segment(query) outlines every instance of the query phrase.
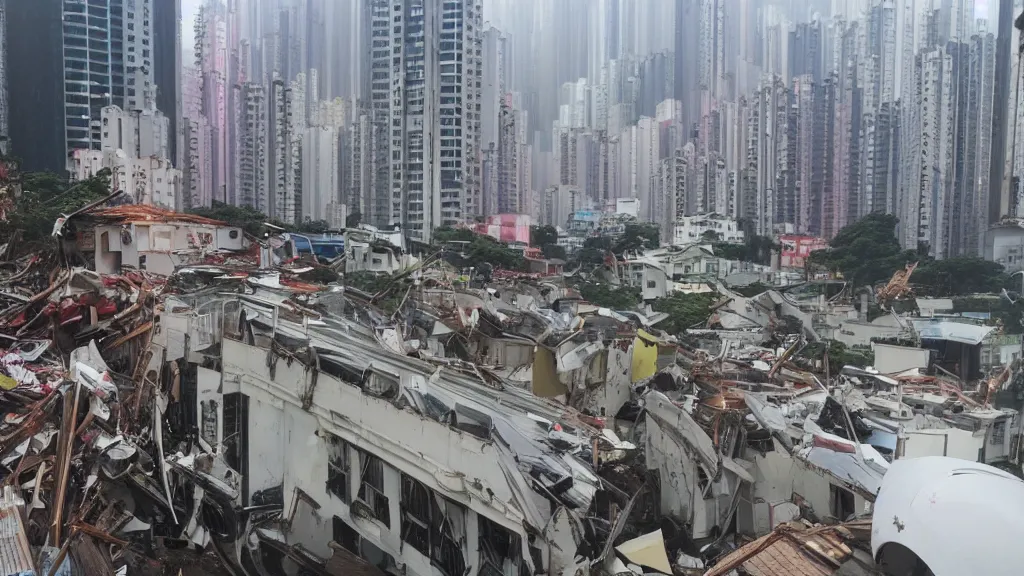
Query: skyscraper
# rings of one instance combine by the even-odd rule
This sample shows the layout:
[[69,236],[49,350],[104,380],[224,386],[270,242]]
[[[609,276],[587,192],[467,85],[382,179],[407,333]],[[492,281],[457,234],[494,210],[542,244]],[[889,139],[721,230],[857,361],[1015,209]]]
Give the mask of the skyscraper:
[[428,241],[435,226],[454,225],[483,212],[480,195],[481,13],[479,0],[370,0],[371,102],[379,140],[375,145],[389,150],[390,165],[387,182],[379,181],[373,194],[387,197],[388,213],[375,215],[374,224],[401,225],[413,239]]
[[6,3],[0,1],[0,153],[6,155],[9,151],[9,106],[7,76],[7,50]]
[[183,147],[182,105],[182,77],[183,73],[181,41],[181,0],[157,0],[153,5],[153,61],[154,79],[156,86],[156,106],[168,119],[170,134],[168,145],[169,149],[169,157],[175,167],[181,168],[182,158],[179,154]]
[[12,92],[10,103],[12,152],[21,158],[25,169],[64,172],[67,168],[67,152],[76,149],[99,149],[102,136],[101,112],[104,107],[114,105],[126,110],[142,110],[154,107],[152,0],[44,0],[36,2],[7,2],[7,67],[9,84],[31,88]]

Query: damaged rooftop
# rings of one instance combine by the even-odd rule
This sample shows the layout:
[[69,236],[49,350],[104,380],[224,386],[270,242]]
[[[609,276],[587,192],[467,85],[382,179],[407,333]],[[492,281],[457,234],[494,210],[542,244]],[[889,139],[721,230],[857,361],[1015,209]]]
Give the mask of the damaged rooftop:
[[1001,573],[1022,560],[1010,540],[1021,527],[1006,517],[974,526],[999,554],[951,556],[938,533],[960,530],[959,511],[937,507],[925,513],[900,504],[923,490],[969,504],[978,519],[994,513],[992,498],[1024,504],[1020,475],[1021,329],[1007,325],[1017,305],[1014,294],[918,295],[914,264],[871,286],[832,276],[782,284],[778,273],[731,285],[718,271],[733,268],[714,246],[660,247],[641,226],[630,223],[615,241],[587,243],[578,254],[505,245],[464,229],[439,229],[432,247],[406,241],[401,232],[359,226],[320,236],[207,211],[190,215],[137,205],[107,206],[115,194],[59,217],[51,235],[31,245],[17,229],[0,246],[0,465],[3,479],[0,574],[158,574],[160,562],[181,573],[487,576],[665,574],[683,575],[900,574],[921,566],[935,574]]

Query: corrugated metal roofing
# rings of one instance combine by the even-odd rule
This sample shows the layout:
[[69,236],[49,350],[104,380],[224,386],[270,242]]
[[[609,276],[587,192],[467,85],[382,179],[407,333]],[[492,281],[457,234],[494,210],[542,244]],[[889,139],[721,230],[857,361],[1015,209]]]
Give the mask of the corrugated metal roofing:
[[942,340],[974,345],[980,344],[989,333],[996,329],[991,326],[982,326],[945,320],[913,319],[912,324],[922,339]]

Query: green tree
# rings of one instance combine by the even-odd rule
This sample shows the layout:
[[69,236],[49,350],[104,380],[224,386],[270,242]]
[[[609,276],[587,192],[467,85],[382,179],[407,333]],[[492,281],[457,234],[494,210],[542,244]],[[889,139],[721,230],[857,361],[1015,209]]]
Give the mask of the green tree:
[[234,206],[215,201],[208,207],[196,207],[188,211],[193,214],[222,221],[232,226],[239,227],[252,236],[261,237],[266,230],[265,223],[270,223],[288,230],[288,226],[281,223],[271,221],[265,214],[250,206]]
[[8,225],[12,229],[19,229],[23,231],[23,241],[36,241],[48,238],[52,231],[56,220],[63,215],[70,214],[111,194],[110,181],[110,171],[105,169],[93,177],[76,183],[71,183],[53,173],[28,173],[21,176],[22,191],[8,215]]
[[858,221],[841,229],[831,242],[828,249],[813,252],[810,257],[811,263],[842,274],[846,280],[853,283],[855,287],[870,286],[890,278],[895,271],[909,262],[920,260],[920,255],[915,251],[902,251],[894,233],[899,220],[891,214],[871,213]]
[[607,236],[588,237],[584,242],[583,246],[575,255],[575,261],[580,265],[585,265],[590,267],[602,265],[608,252],[612,250],[613,246],[613,242],[611,238]]
[[717,231],[711,230],[705,230],[701,235],[701,240],[705,242],[712,242],[712,243],[720,241],[720,235]]
[[862,368],[872,366],[874,361],[874,354],[869,347],[848,347],[843,342],[834,340],[828,340],[807,344],[796,357],[809,361],[823,361],[827,349],[830,374],[834,376],[839,373],[843,366],[849,365]]
[[641,301],[641,293],[638,288],[623,286],[616,287],[606,283],[596,282],[589,282],[575,286],[582,298],[594,305],[615,310],[634,310]]
[[956,297],[952,298],[953,306],[953,312],[957,313],[972,312],[986,312],[990,314],[989,325],[1001,325],[1004,332],[1008,334],[1019,334],[1024,332],[1024,298],[1013,297],[1013,301],[1000,297]]
[[912,262],[919,263],[910,281],[918,294],[942,297],[1001,291],[1006,282],[1003,266],[977,257],[959,257],[936,260],[927,255],[931,248],[925,243],[920,243],[917,250],[902,250],[895,236],[895,230],[898,220],[892,215],[873,213],[842,229],[830,243],[829,249],[811,253],[810,262],[841,274],[856,287],[871,286],[888,281],[897,270]]
[[752,297],[762,293],[772,288],[772,286],[767,285],[759,281],[758,281],[751,284],[744,286],[729,287],[730,290],[745,297]]
[[564,247],[554,244],[546,244],[542,246],[542,252],[545,258],[565,260],[568,258]]
[[673,335],[683,334],[689,328],[706,323],[711,314],[711,309],[718,299],[718,294],[713,292],[697,293],[690,293],[674,292],[670,296],[653,300],[652,307],[654,311],[668,313],[668,318],[659,323],[657,327]]
[[472,242],[467,251],[467,265],[479,268],[482,264],[487,263],[495,267],[510,270],[521,270],[525,268],[525,260],[521,254],[507,247],[488,236],[478,235]]
[[634,251],[644,249],[654,249],[660,247],[660,228],[657,224],[651,223],[627,223],[624,228],[624,232],[615,245],[612,251],[618,254],[628,251]]
[[1006,281],[1003,265],[976,257],[957,257],[940,260],[928,260],[921,263],[911,277],[911,281],[915,286],[918,293],[927,292],[940,297],[959,296],[980,293],[997,293],[1002,289]]
[[471,230],[467,228],[456,228],[444,226],[436,228],[433,232],[433,239],[436,244],[441,244],[455,241],[474,242],[479,236]]
[[770,266],[772,253],[780,250],[781,246],[773,241],[770,237],[753,235],[747,237],[743,244],[721,242],[717,242],[712,245],[713,252],[719,257],[728,260],[733,260],[756,263]]
[[558,237],[557,229],[553,226],[549,225],[537,226],[535,225],[530,227],[530,242],[531,246],[542,247],[549,245],[557,245]]
[[726,260],[743,261],[748,261],[748,247],[744,244],[718,243],[712,245],[713,253],[718,257]]
[[346,216],[346,220],[345,224],[346,228],[354,228],[358,226],[361,222],[362,218],[362,214],[358,211],[354,211]]
[[293,228],[295,232],[307,234],[323,234],[329,231],[330,229],[329,223],[325,220],[305,220]]

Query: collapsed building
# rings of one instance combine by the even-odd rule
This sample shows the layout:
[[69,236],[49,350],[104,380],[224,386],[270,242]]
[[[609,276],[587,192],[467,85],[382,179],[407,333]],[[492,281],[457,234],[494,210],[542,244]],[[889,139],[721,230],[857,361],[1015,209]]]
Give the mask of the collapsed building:
[[[822,325],[799,301],[774,289],[746,299],[717,284],[719,298],[705,326],[688,332],[686,342],[657,328],[667,314],[612,310],[587,303],[557,275],[496,271],[485,281],[464,276],[438,257],[410,257],[398,236],[367,229],[346,233],[343,256],[325,267],[350,272],[390,272],[374,293],[341,283],[320,284],[309,274],[325,266],[283,233],[259,240],[221,222],[138,207],[87,208],[57,224],[58,250],[37,252],[0,263],[0,400],[8,413],[0,429],[0,464],[8,470],[0,508],[17,511],[10,535],[14,554],[0,566],[12,573],[139,573],[140,557],[158,556],[168,543],[214,552],[225,571],[235,574],[581,575],[586,574],[787,574],[798,568],[817,575],[872,566],[869,516],[893,460],[935,454],[1006,466],[1016,462],[1018,413],[991,407],[990,397],[1018,379],[1016,363],[972,391],[953,375],[934,371],[933,354],[900,369],[808,365],[796,352],[821,338]],[[955,354],[973,354],[961,329]],[[768,560],[787,555],[788,568]]]

